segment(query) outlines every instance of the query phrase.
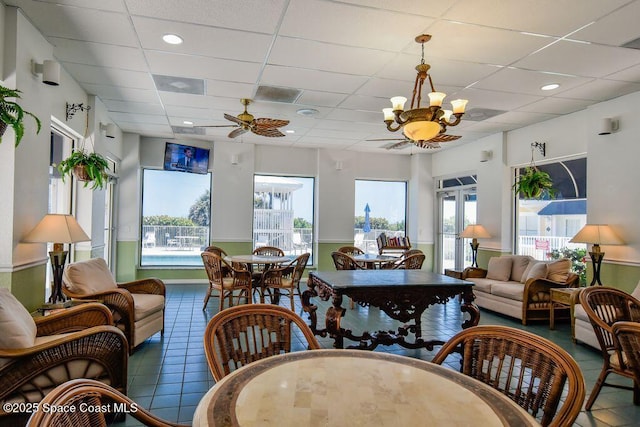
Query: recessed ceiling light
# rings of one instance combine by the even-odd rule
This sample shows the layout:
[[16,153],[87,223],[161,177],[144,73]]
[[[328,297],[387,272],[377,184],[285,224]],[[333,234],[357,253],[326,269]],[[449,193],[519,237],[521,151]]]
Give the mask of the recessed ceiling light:
[[165,34],[162,38],[166,43],[176,45],[181,44],[184,40],[179,36],[175,34]]
[[296,133],[295,132],[295,130],[291,130],[290,128],[290,130],[286,130],[285,133],[292,134]]
[[182,124],[189,125],[193,125],[193,122],[191,121],[186,120],[182,122],[184,123]]
[[541,90],[546,91],[557,89],[560,85],[555,83],[553,84],[548,84],[541,87]]
[[297,109],[297,114],[305,116],[308,116],[316,114],[320,111],[317,110],[312,108],[303,108],[298,110]]

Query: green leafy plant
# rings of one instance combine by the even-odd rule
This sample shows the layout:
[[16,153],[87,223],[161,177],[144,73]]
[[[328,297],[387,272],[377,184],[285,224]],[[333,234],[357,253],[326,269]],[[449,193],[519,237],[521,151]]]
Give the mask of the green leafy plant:
[[547,195],[552,199],[555,195],[555,191],[553,188],[553,183],[548,173],[540,170],[534,166],[529,166],[525,168],[525,172],[518,177],[512,188],[516,194],[521,194],[524,198],[531,199],[539,199]]
[[57,167],[62,176],[62,180],[65,176],[75,173],[79,180],[85,181],[84,187],[86,187],[92,182],[92,190],[104,188],[108,181],[108,175],[105,173],[109,166],[107,160],[99,154],[94,152],[88,154],[83,150],[74,150],[69,157],[61,161]]
[[41,123],[38,117],[30,112],[24,110],[17,102],[7,100],[7,98],[11,98],[20,99],[20,91],[16,89],[10,89],[0,85],[0,143],[2,142],[2,138],[7,126],[11,126],[13,128],[15,135],[15,146],[18,146],[24,134],[24,119],[26,115],[30,116],[35,120],[37,127],[36,133],[39,133],[41,129]]
[[547,257],[551,259],[556,259],[567,258],[571,260],[572,266],[572,271],[578,275],[580,286],[586,286],[586,275],[587,265],[585,261],[586,253],[587,253],[586,249],[573,249],[566,247],[559,249],[555,249],[547,253]]

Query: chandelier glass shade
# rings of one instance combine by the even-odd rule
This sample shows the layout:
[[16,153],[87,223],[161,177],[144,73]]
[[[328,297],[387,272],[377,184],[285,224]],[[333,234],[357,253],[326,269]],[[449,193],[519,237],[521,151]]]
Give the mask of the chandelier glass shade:
[[[431,39],[430,35],[423,34],[416,37],[416,42],[421,44],[422,50],[421,63],[415,67],[417,72],[410,109],[405,111],[404,108],[407,98],[400,96],[391,98],[392,107],[383,109],[384,121],[389,131],[394,132],[402,129],[405,136],[415,142],[426,141],[446,132],[447,126],[455,126],[459,124],[464,113],[468,100],[458,99],[451,101],[452,110],[443,109],[442,104],[446,94],[435,90],[432,79],[429,73],[430,65],[424,62],[424,43]],[[429,107],[421,107],[423,85],[427,79],[431,90],[428,94],[429,102]]]

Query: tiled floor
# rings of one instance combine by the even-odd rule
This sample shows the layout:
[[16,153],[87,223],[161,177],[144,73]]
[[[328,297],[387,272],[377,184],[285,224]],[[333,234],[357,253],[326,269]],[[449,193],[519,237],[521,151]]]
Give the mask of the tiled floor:
[[[201,397],[214,383],[208,369],[202,343],[204,330],[208,321],[217,311],[217,300],[212,297],[206,311],[202,311],[202,300],[207,285],[167,285],[166,333],[163,338],[158,334],[139,347],[129,361],[129,396],[141,405],[167,420],[190,424],[195,409]],[[573,343],[570,338],[570,328],[568,323],[559,323],[555,331],[550,331],[546,323],[523,327],[518,321],[483,310],[480,323],[505,325],[525,329],[550,339],[562,346],[577,360],[581,367],[586,380],[587,394],[591,390],[601,368],[601,355],[589,347]],[[596,401],[591,412],[581,412],[575,424],[581,426],[640,426],[640,408],[632,405],[632,392],[605,387]],[[423,336],[445,340],[460,330],[461,318],[458,301],[451,301],[447,304],[432,307],[426,311],[423,317]],[[396,329],[385,314],[374,308],[364,308],[356,306],[356,310],[348,310],[341,326],[357,331],[366,330]],[[434,353],[426,350],[408,350],[397,346],[379,347],[375,351],[385,351],[430,360]],[[320,339],[323,348],[331,348],[332,340]],[[120,426],[138,425],[132,418]],[[621,378],[618,382],[630,385],[631,381]],[[610,379],[618,381],[619,376],[611,375]]]

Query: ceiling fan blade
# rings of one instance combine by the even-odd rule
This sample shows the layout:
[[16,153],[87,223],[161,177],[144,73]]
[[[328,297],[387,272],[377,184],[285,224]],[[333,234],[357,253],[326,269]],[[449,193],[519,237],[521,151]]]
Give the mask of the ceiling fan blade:
[[248,130],[244,128],[240,127],[230,132],[228,135],[229,138],[234,138],[247,132]]
[[386,147],[384,147],[388,150],[394,149],[398,149],[402,148],[410,143],[410,142],[406,140],[402,140],[402,142],[397,142],[399,143],[392,144]]
[[252,126],[254,127],[251,127],[251,131],[255,134],[262,136],[269,137],[284,137],[285,135],[277,129],[275,128],[265,128],[256,126]]
[[235,124],[233,125],[195,125],[192,127],[201,128],[207,128],[224,127],[239,127],[239,125]]
[[256,118],[252,123],[253,126],[264,128],[276,128],[285,126],[289,124],[289,120],[283,120],[267,118]]
[[225,113],[224,116],[224,118],[235,123],[236,123],[241,126],[247,125],[249,124],[238,118],[229,114]]
[[437,143],[440,142],[451,142],[457,140],[461,138],[461,136],[455,135],[440,134],[436,136],[427,141]]
[[397,138],[389,139],[383,138],[385,139],[368,139],[365,141],[407,141],[407,138]]

